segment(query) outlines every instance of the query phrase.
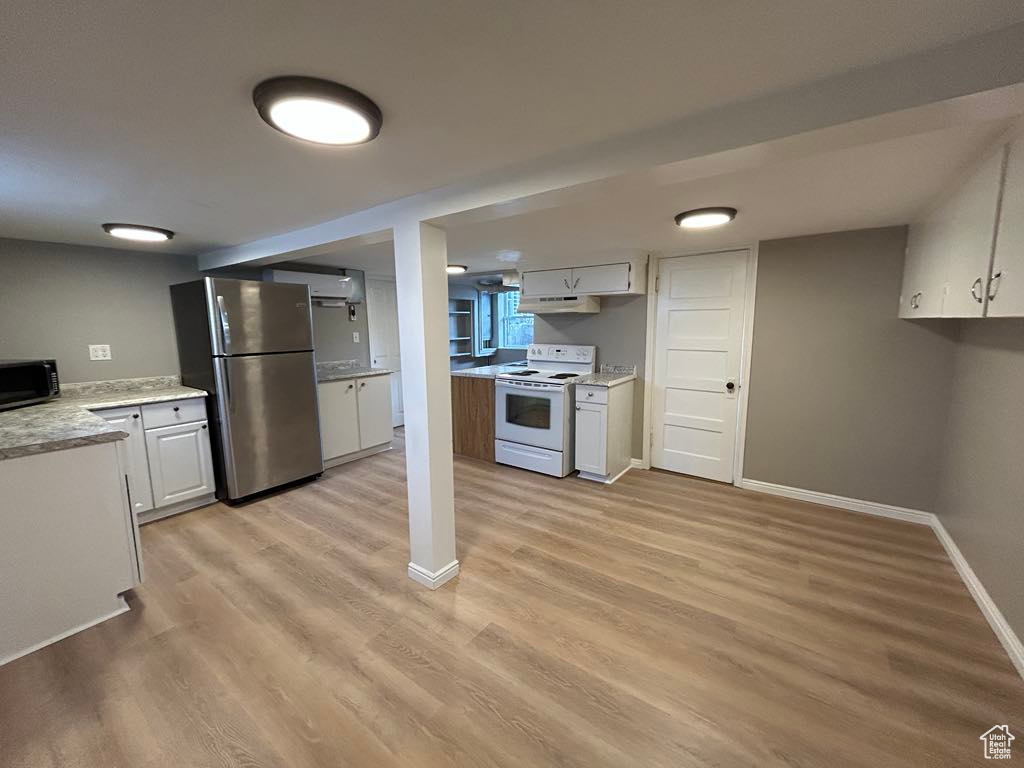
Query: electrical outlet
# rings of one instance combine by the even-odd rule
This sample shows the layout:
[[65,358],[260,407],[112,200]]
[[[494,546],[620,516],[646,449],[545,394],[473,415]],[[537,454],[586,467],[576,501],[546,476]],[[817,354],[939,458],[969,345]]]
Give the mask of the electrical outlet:
[[359,343],[360,341],[360,336],[359,332],[353,332],[352,334],[352,338],[354,343]]
[[89,359],[93,361],[108,361],[112,359],[110,345],[102,344],[95,345],[91,344],[88,346],[89,350]]

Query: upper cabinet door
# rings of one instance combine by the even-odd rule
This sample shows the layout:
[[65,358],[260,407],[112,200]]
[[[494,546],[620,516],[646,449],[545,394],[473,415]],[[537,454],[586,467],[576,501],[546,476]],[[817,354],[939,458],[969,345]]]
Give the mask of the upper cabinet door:
[[309,290],[307,285],[213,278],[207,278],[208,308],[213,334],[213,355],[241,355],[304,351],[311,351],[313,347]]
[[931,216],[911,226],[909,231],[898,317],[906,319],[941,317],[948,273],[948,252],[943,246],[941,221]]
[[990,154],[940,208],[938,212],[942,221],[942,243],[948,254],[948,288],[943,307],[942,317],[980,317],[984,315],[985,295],[992,255],[1003,166],[1004,147]]
[[526,271],[521,274],[521,295],[528,298],[572,295],[572,279],[573,269],[555,269],[549,270]]
[[989,299],[987,314],[992,317],[1024,316],[1024,137],[1020,137],[1010,145],[1006,168],[1001,210],[996,241],[992,275],[988,293]]
[[632,274],[631,266],[627,263],[581,267],[572,269],[571,290],[572,295],[586,295],[616,293],[626,293],[630,291]]

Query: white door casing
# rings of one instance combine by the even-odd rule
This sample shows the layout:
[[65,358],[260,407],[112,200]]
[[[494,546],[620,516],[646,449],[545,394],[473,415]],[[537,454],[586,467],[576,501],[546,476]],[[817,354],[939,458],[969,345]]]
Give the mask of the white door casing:
[[659,262],[652,396],[652,466],[724,482],[733,482],[744,327],[749,250],[740,250],[663,259]]
[[374,367],[386,368],[395,372],[394,376],[389,377],[391,390],[392,426],[396,427],[404,425],[404,409],[402,393],[401,364],[396,286],[393,281],[374,278],[366,279],[366,304],[371,364]]

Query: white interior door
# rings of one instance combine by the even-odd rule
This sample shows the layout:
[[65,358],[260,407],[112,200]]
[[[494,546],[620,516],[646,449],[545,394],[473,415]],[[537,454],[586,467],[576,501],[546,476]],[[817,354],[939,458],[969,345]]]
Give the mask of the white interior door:
[[367,279],[366,284],[367,312],[371,366],[395,370],[395,375],[390,376],[392,420],[392,426],[396,427],[404,425],[404,406],[403,402],[396,286],[395,282],[381,279]]
[[749,253],[745,250],[665,259],[659,263],[659,276],[652,411],[653,435],[652,466],[724,482],[732,482],[738,411],[738,394],[743,338],[746,277]]

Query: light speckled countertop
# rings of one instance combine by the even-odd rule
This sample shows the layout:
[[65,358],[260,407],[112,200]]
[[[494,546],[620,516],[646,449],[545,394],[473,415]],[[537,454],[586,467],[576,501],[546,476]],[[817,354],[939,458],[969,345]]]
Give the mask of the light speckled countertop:
[[61,397],[46,403],[0,412],[0,460],[119,440],[128,437],[127,433],[113,427],[103,419],[89,411],[106,408],[125,407],[207,396],[207,391],[179,385],[176,377],[156,377],[149,379],[139,379],[64,385]]
[[452,376],[457,376],[487,378],[494,378],[499,374],[523,370],[527,367],[523,361],[519,363],[503,364],[461,369],[453,370],[450,372]]
[[588,374],[572,379],[572,383],[576,385],[585,385],[603,387],[613,387],[627,382],[636,379],[636,373],[616,373],[603,372],[599,373]]
[[317,375],[317,379],[318,383],[357,378],[362,378],[390,374],[394,372],[392,370],[380,368],[342,368],[344,369],[322,370],[318,370]]

